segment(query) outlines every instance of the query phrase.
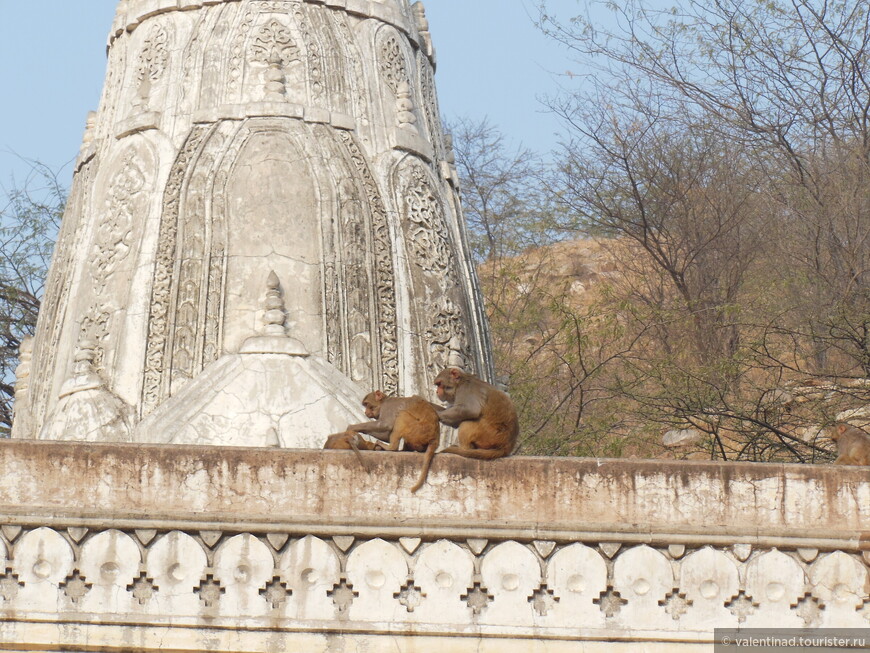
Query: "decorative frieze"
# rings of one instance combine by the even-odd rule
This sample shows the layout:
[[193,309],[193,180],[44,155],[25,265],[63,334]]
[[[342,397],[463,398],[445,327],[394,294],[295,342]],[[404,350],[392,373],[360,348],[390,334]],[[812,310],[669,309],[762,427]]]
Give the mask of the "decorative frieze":
[[68,530],[26,525],[13,543],[0,537],[7,555],[0,557],[0,616],[14,620],[16,614],[50,614],[60,622],[75,622],[83,612],[107,621],[119,619],[156,624],[171,617],[177,627],[202,624],[231,628],[239,619],[261,627],[323,631],[393,631],[398,623],[413,624],[417,632],[438,632],[447,627],[473,627],[485,635],[535,633],[538,638],[559,638],[576,634],[631,637],[637,635],[684,639],[692,632],[709,637],[716,628],[768,627],[773,623],[793,628],[870,627],[870,612],[864,587],[869,575],[856,552],[827,551],[814,563],[803,563],[792,550],[759,549],[747,563],[737,560],[725,547],[693,547],[682,562],[668,561],[663,548],[628,544],[610,563],[596,542],[562,542],[547,556],[541,556],[528,540],[491,541],[484,551],[476,555],[464,540],[447,538],[425,541],[410,555],[396,540],[356,538],[345,551],[330,537],[283,532],[283,545],[273,546],[275,534],[216,532],[211,542],[192,524],[190,530],[167,530],[144,542],[134,530],[92,527],[77,541]]

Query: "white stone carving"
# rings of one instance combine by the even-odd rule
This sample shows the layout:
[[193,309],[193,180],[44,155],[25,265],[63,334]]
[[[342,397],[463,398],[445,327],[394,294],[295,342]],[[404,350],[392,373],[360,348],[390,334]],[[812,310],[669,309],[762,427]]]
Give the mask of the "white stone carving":
[[137,592],[145,610],[160,614],[181,615],[198,615],[204,607],[211,607],[207,599],[201,600],[197,590],[206,582],[205,573],[207,558],[203,548],[188,534],[178,531],[172,531],[156,540],[148,549],[146,556],[146,573]]
[[[672,594],[675,587],[673,569],[664,555],[648,546],[642,545],[621,552],[614,561],[613,582],[613,589],[624,603],[614,611],[614,620],[623,626],[640,630],[657,628],[661,622],[672,618],[664,608],[669,595],[673,595],[673,601],[680,601],[679,592]],[[677,610],[680,614],[685,605],[681,605]]]
[[804,595],[805,585],[804,573],[797,560],[776,549],[764,553],[747,562],[744,585],[746,598],[751,600],[751,607],[747,604],[743,606],[746,610],[745,619],[739,619],[743,627],[764,627],[774,623],[781,627],[804,627],[805,623],[797,612],[792,609]]
[[[402,586],[406,586],[408,575],[408,565],[403,555],[396,546],[381,539],[375,539],[357,546],[348,556],[347,567],[347,579],[355,594],[348,610],[349,619],[354,620],[385,622],[395,622],[402,619],[404,614],[409,612],[408,606],[400,602]],[[417,593],[413,605],[423,598]]]
[[460,597],[473,586],[474,560],[467,550],[448,540],[439,540],[427,546],[417,554],[414,572],[414,582],[424,599],[407,618],[420,623],[456,623],[466,620],[470,613],[469,607]]
[[532,622],[533,610],[530,599],[541,583],[541,569],[535,555],[526,547],[516,542],[506,542],[496,546],[485,555],[481,564],[481,573],[482,589],[493,597],[482,610],[479,618],[481,623],[506,625],[513,624],[526,624]]
[[110,391],[95,370],[96,344],[88,340],[82,340],[75,354],[73,375],[62,386],[58,402],[40,434],[40,439],[109,442],[130,442],[133,423],[132,410],[125,402]]
[[691,602],[691,608],[680,621],[685,627],[705,631],[714,627],[737,628],[740,624],[737,616],[726,607],[726,603],[738,595],[740,586],[738,569],[732,559],[722,552],[706,547],[688,555],[681,561],[679,587],[683,588],[687,600]]
[[71,607],[72,602],[60,586],[73,573],[74,554],[71,546],[58,532],[45,527],[26,532],[17,542],[11,567],[16,580],[20,585],[14,599],[22,605],[27,605],[33,613],[57,613],[65,606]]
[[268,274],[262,334],[249,337],[243,343],[238,354],[222,356],[139,424],[135,438],[144,442],[154,432],[173,444],[218,444],[228,446],[275,446],[320,448],[327,434],[343,431],[347,424],[364,419],[358,403],[365,393],[319,357],[309,355],[304,344],[285,332],[286,314],[277,275],[273,271]]
[[[869,621],[858,611],[863,610],[867,595],[868,572],[866,567],[853,557],[839,551],[834,551],[822,557],[812,564],[809,575],[810,583],[813,589],[811,596],[824,604],[824,610],[820,612],[818,622],[808,624],[814,627],[841,628],[866,628]],[[810,597],[805,596],[804,603],[808,602]]]
[[[173,531],[143,538],[119,529],[69,528],[70,537],[82,543],[76,550],[56,528],[25,529],[14,543],[14,558],[8,559],[5,542],[0,538],[0,614],[53,615],[62,622],[77,619],[82,614],[99,615],[191,627],[205,617],[213,626],[231,628],[240,620],[259,627],[347,628],[347,624],[364,624],[366,630],[389,632],[398,622],[438,632],[473,624],[487,632],[533,633],[544,641],[578,632],[613,637],[665,638],[687,633],[709,634],[711,627],[740,627],[776,616],[781,621],[815,627],[862,628],[868,622],[863,591],[868,572],[855,556],[837,550],[803,566],[786,553],[768,549],[747,563],[736,563],[721,548],[705,547],[689,553],[671,572],[661,550],[644,545],[627,547],[616,557],[611,575],[600,552],[582,543],[556,545],[542,579],[540,563],[527,542],[505,540],[484,552],[477,577],[472,553],[455,541],[444,538],[407,551],[400,540],[351,538],[346,553],[317,537],[271,534]],[[281,544],[279,554],[273,554],[272,543]]]
[[[458,225],[452,190],[437,173],[445,153],[432,75],[433,52],[423,9],[405,2],[361,0],[325,2],[263,0],[197,1],[133,0],[121,3],[110,35],[106,81],[99,111],[90,117],[45,297],[26,394],[17,410],[15,437],[127,441],[136,420],[148,419],[169,429],[137,429],[136,440],[181,443],[320,447],[325,436],[356,420],[360,397],[374,388],[405,395],[430,391],[433,372],[450,362],[490,375],[482,307]],[[301,346],[278,361],[273,347],[246,343],[260,327],[262,279],[272,269],[283,280],[286,326]],[[92,369],[103,385],[58,398],[76,343],[84,339],[94,342]],[[412,301],[398,285],[409,279],[422,299]],[[99,394],[101,405],[92,411],[83,400]],[[206,584],[206,594],[227,589]],[[112,410],[123,417],[105,422]]]
[[[410,454],[369,454],[367,471],[351,453],[84,443],[9,441],[0,446],[0,648],[36,650],[134,647],[150,650],[239,651],[359,649],[378,651],[386,645],[409,651],[443,648],[521,652],[533,645],[544,653],[559,653],[581,645],[602,650],[704,651],[712,647],[712,626],[784,625],[865,628],[870,616],[865,588],[869,578],[858,534],[869,517],[865,471],[840,467],[728,465],[729,496],[710,498],[722,480],[722,469],[708,463],[511,458],[484,466],[449,456],[432,466],[433,495],[396,494],[395,477],[418,469],[419,460]],[[761,475],[765,487],[752,504],[732,503],[758,484]],[[829,507],[828,515],[810,514],[804,507],[811,498]],[[791,499],[770,511],[771,500],[787,487]],[[547,477],[546,491],[525,479]],[[644,521],[642,534],[625,526]],[[281,317],[274,314],[265,321],[274,328]],[[739,513],[739,522],[721,518]]]
[[226,592],[218,600],[218,611],[222,614],[231,617],[253,617],[267,615],[272,607],[260,593],[260,588],[265,588],[273,576],[274,560],[266,544],[250,534],[241,534],[231,538],[220,545],[215,554],[213,566],[215,579]]
[[336,614],[336,605],[330,595],[340,584],[341,562],[333,549],[321,539],[309,535],[291,543],[281,556],[278,565],[279,580],[284,582],[287,588],[293,592],[292,597],[284,597],[287,605],[282,612],[292,618],[309,621],[331,619]]
[[77,566],[89,588],[80,601],[80,606],[83,611],[95,613],[120,614],[138,612],[140,604],[128,589],[138,576],[141,559],[139,548],[131,536],[116,529],[111,529],[98,533],[90,538],[82,545]]
[[133,105],[140,111],[148,111],[149,100],[151,93],[152,85],[162,77],[169,61],[169,36],[164,26],[159,24],[152,24],[150,30],[137,59],[136,76],[138,84],[136,98]]
[[595,602],[607,591],[607,571],[606,564],[600,554],[588,546],[578,543],[564,547],[551,556],[547,569],[548,586],[552,589],[559,600],[552,608],[550,616],[550,624],[562,624],[567,627],[578,627],[599,628],[605,625],[605,615]]

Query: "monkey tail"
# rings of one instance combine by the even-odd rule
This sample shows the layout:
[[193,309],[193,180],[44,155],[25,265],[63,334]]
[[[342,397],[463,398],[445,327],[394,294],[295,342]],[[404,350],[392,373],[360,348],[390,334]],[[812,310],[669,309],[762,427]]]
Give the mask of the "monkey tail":
[[484,460],[490,460],[508,456],[511,452],[505,448],[489,449],[477,449],[465,448],[457,446],[450,446],[443,450],[442,453],[453,453],[468,458]]
[[411,488],[411,492],[414,493],[422,487],[428,475],[429,469],[437,447],[437,441],[430,442],[424,454],[424,459],[422,468],[417,483]]
[[355,438],[350,438],[350,445],[362,467],[366,470],[367,474],[371,472],[367,463],[364,459],[357,445]]

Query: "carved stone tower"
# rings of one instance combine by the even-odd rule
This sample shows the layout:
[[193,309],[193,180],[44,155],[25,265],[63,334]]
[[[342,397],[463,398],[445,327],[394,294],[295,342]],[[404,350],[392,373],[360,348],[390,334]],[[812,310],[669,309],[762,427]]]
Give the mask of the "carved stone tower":
[[450,149],[442,131],[433,79],[435,60],[423,7],[404,0],[121,0],[108,42],[108,68],[99,110],[90,115],[18,403],[13,437],[319,447],[326,434],[358,419],[359,398],[374,387],[398,394],[426,393],[437,368],[455,363],[490,377],[491,362],[482,304],[467,249]]

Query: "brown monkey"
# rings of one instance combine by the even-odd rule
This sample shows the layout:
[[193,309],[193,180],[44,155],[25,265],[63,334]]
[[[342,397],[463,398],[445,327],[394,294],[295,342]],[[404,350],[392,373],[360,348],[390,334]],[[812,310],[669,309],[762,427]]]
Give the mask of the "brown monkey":
[[348,430],[348,431],[333,434],[328,437],[324,445],[323,449],[340,450],[353,450],[362,466],[368,471],[368,466],[360,454],[360,449],[367,450],[383,451],[385,449],[379,444],[370,442],[364,438],[360,433]]
[[339,433],[333,434],[328,437],[323,449],[344,450],[355,449],[383,451],[384,449],[380,444],[371,442],[362,437],[360,433],[351,431],[347,431]]
[[438,411],[440,422],[458,428],[459,445],[446,448],[442,453],[452,453],[475,459],[493,459],[510,455],[515,448],[519,430],[518,417],[512,401],[507,394],[482,380],[455,367],[443,369],[434,380],[438,398],[449,406]]
[[833,464],[852,465],[861,465],[866,466],[870,465],[870,435],[859,429],[844,423],[839,423],[829,437],[837,444],[838,456]]
[[416,492],[424,483],[439,442],[440,426],[435,407],[429,402],[418,396],[406,397],[389,397],[379,390],[367,394],[362,401],[366,416],[375,421],[347,426],[349,431],[358,431],[370,434],[379,439],[389,443],[386,449],[390,451],[398,451],[400,441],[404,440],[404,450],[408,451],[425,452],[422,470],[417,483],[411,488],[411,492]]

